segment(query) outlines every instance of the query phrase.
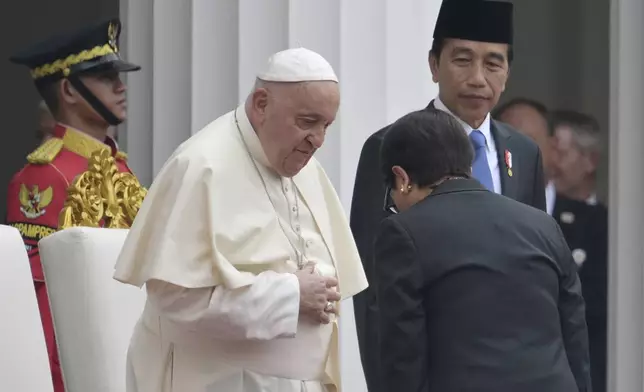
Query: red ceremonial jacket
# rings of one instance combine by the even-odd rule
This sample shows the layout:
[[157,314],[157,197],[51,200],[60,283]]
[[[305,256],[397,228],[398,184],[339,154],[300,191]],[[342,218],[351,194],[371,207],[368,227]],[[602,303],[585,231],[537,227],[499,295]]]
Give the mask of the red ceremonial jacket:
[[27,157],[28,162],[12,179],[9,185],[7,200],[7,224],[18,229],[22,235],[29,257],[34,281],[44,281],[38,248],[38,241],[57,230],[59,215],[66,199],[67,189],[76,176],[86,171],[88,167],[88,159],[95,151],[106,148],[110,148],[120,172],[131,172],[126,162],[126,155],[118,150],[116,143],[109,137],[102,142],[80,131],[58,124],[54,130],[54,137],[43,143]]

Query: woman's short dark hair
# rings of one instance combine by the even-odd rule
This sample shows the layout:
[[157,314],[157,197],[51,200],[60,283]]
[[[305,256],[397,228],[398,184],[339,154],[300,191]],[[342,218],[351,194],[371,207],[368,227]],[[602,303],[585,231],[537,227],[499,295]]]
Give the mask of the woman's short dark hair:
[[384,136],[380,152],[381,169],[387,186],[394,187],[395,182],[392,166],[400,166],[407,172],[410,177],[411,182],[421,187],[429,186],[447,176],[470,176],[474,154],[469,138],[463,128],[451,115],[436,109],[427,108],[406,115],[398,120],[389,127]]

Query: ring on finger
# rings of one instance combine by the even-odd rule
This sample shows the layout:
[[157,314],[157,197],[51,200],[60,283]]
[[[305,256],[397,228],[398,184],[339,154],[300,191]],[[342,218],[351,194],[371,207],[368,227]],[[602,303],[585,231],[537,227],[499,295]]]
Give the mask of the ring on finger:
[[333,303],[329,301],[328,301],[325,308],[325,312],[326,310],[327,312],[333,309]]

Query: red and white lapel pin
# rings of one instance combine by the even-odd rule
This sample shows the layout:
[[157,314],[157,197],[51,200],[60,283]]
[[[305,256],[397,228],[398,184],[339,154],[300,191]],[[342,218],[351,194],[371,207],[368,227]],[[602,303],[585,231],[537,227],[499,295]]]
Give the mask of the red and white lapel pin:
[[509,177],[512,177],[513,173],[512,168],[512,155],[510,151],[506,149],[504,154],[507,171]]

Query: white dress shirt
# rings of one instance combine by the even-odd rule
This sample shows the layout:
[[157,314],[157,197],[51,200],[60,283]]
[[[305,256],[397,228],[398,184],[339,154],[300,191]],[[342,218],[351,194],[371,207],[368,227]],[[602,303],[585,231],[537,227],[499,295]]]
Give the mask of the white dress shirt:
[[[491,174],[495,193],[502,194],[501,181],[501,176],[499,168],[499,164],[496,145],[491,133],[491,117],[489,112],[478,130],[484,135],[486,142],[486,151],[487,159]],[[468,136],[474,129],[458,117],[448,109],[438,96],[437,96],[434,101],[435,108],[450,114],[462,125]]]
[[545,190],[546,210],[548,214],[552,216],[556,199],[556,190],[553,182],[549,181],[546,186]]

